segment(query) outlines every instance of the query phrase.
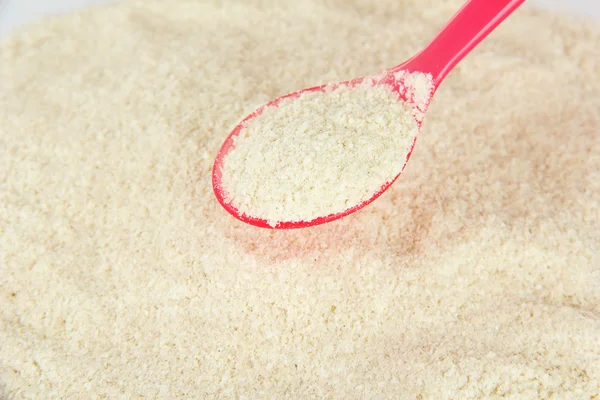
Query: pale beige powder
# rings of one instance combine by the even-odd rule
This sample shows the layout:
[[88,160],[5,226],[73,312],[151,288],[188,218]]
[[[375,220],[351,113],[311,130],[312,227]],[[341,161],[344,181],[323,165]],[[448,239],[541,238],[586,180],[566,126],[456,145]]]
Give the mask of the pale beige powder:
[[362,76],[394,66],[420,49],[464,2],[458,1],[349,0],[286,2],[265,0],[215,1],[139,1],[58,18],[22,30],[0,47],[0,399],[262,398],[425,399],[591,399],[600,395],[600,208],[600,30],[593,23],[520,8],[448,76],[430,107],[414,153],[400,179],[374,204],[347,218],[310,229],[277,231],[254,228],[232,218],[215,200],[210,180],[213,160],[226,134],[241,118],[269,100],[300,88]]
[[395,82],[399,83],[399,92],[403,94],[404,97],[415,113],[415,117],[418,121],[422,122],[434,90],[434,84],[432,75],[430,73],[416,72],[409,72],[405,70],[401,70],[394,73]]
[[306,92],[297,97],[284,100],[277,106],[269,106],[257,117],[246,124],[234,141],[235,148],[224,158],[222,183],[228,199],[241,213],[265,220],[274,227],[281,221],[310,221],[320,217],[338,213],[358,205],[371,198],[382,186],[395,178],[401,171],[418,131],[417,121],[410,105],[405,103],[389,87],[368,81],[354,87],[348,86],[330,87],[324,91]]

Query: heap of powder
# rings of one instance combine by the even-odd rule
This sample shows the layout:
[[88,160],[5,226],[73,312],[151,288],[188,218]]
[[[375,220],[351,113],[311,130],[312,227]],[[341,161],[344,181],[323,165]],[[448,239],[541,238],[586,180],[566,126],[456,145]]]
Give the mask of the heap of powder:
[[[369,79],[359,85],[331,87],[324,91],[304,92],[297,98],[284,99],[278,106],[269,106],[257,117],[251,120],[234,139],[235,147],[224,159],[222,184],[230,201],[241,213],[266,220],[272,227],[281,221],[307,221],[343,211],[370,199],[383,185],[391,181],[400,173],[418,131],[417,121],[412,105],[404,102],[388,85],[375,85]],[[423,82],[420,86],[430,85],[431,80],[426,74],[414,74],[422,78],[413,78],[410,82]]]
[[600,96],[599,29],[597,23],[523,7],[513,14],[445,79],[429,108],[414,152],[400,179],[370,206],[334,222],[299,230],[259,229],[232,218],[215,199],[211,179],[214,158],[228,133],[244,116],[279,95],[326,82],[339,82],[384,70],[417,53],[463,4],[465,0],[140,0],[91,9],[20,29],[0,44],[0,399],[401,399],[592,399],[600,397]]

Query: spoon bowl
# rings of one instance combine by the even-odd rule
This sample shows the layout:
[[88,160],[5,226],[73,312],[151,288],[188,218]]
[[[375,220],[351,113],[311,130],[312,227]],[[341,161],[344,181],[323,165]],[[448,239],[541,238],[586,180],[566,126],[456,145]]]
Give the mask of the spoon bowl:
[[[356,86],[368,80],[374,85],[385,85],[398,97],[398,101],[406,102],[413,110],[413,116],[419,130],[428,106],[435,92],[443,80],[452,69],[498,25],[525,0],[470,0],[461,8],[430,44],[419,53],[407,61],[383,73],[334,84],[325,84],[290,93],[269,102],[244,118],[230,133],[219,150],[214,163],[212,177],[213,190],[218,201],[224,209],[237,219],[254,226],[265,228],[285,229],[302,228],[326,223],[341,218],[357,211],[375,200],[392,185],[404,169],[416,144],[416,136],[407,151],[404,164],[396,176],[384,184],[369,198],[340,212],[325,215],[306,221],[280,221],[274,226],[264,219],[241,212],[228,199],[222,184],[224,159],[234,147],[234,140],[244,128],[248,122],[262,114],[267,107],[278,107],[283,100],[299,98],[302,94],[312,92],[323,92],[343,86]],[[413,73],[422,73],[430,77],[431,84],[424,100],[417,102],[411,96],[410,85],[405,82],[405,76]]]
[[[223,144],[216,158],[213,170],[213,188],[217,199],[222,206],[231,214],[242,221],[258,227],[273,228],[267,220],[251,216],[240,212],[232,203],[227,201],[226,194],[221,182],[223,171],[222,165],[226,156],[234,148],[234,139],[241,131],[247,122],[260,115],[267,107],[276,107],[284,100],[298,98],[304,93],[315,92],[324,92],[328,90],[334,90],[341,86],[357,86],[369,79],[376,85],[384,85],[388,87],[397,95],[399,100],[410,104],[412,99],[405,89],[404,79],[396,76],[401,69],[394,69],[378,75],[359,78],[334,84],[326,84],[305,89],[282,96],[262,106],[242,120],[232,131]],[[406,154],[406,160],[399,173],[391,180],[382,185],[379,190],[366,200],[340,212],[323,216],[307,221],[280,221],[275,228],[280,229],[289,229],[307,227],[326,223],[346,216],[364,207],[375,200],[391,186],[401,173],[409,159],[416,142],[416,136]],[[434,91],[432,86],[424,106],[419,107],[415,106],[414,112],[416,124],[420,128],[422,119],[415,116],[424,114]]]

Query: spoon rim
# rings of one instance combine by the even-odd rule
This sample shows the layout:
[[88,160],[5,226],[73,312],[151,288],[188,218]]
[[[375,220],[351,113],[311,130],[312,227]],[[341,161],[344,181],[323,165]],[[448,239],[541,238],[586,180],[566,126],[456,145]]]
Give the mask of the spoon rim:
[[[366,80],[371,79],[373,85],[383,85],[391,87],[392,92],[398,95],[398,101],[408,103],[404,93],[400,89],[399,84],[394,75],[403,70],[396,67],[385,72],[335,83],[329,83],[307,88],[284,95],[274,99],[261,106],[247,116],[234,127],[220,147],[213,165],[212,176],[212,184],[215,195],[221,206],[230,214],[241,221],[257,227],[272,229],[295,229],[309,227],[324,224],[342,218],[363,208],[381,196],[398,178],[404,170],[411,156],[421,129],[422,121],[412,114],[417,126],[417,132],[406,154],[406,158],[402,167],[396,175],[381,186],[372,196],[358,204],[339,212],[315,218],[311,220],[279,221],[273,227],[268,220],[248,215],[242,212],[232,204],[232,200],[227,200],[226,192],[222,184],[223,166],[225,158],[234,147],[234,139],[244,129],[247,122],[259,116],[269,107],[277,107],[283,100],[300,97],[303,93],[321,91],[334,90],[342,86],[354,87],[362,83]],[[423,109],[418,110],[425,114],[436,88],[435,82],[433,82],[432,89]],[[417,106],[409,106],[414,110]],[[419,72],[406,70],[408,72]]]

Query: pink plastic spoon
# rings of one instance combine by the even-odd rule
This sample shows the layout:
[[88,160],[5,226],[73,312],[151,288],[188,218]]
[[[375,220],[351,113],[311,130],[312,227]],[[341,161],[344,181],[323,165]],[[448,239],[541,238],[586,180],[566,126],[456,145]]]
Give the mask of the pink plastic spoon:
[[[393,76],[400,71],[429,73],[433,78],[433,89],[430,94],[430,100],[445,77],[459,62],[525,0],[470,0],[462,7],[429,45],[414,57],[382,74],[378,74],[377,84],[390,86],[398,94],[400,99],[406,99],[401,83]],[[221,182],[223,161],[228,153],[233,147],[233,138],[240,133],[245,123],[261,114],[265,107],[278,105],[285,98],[296,98],[305,92],[316,91],[324,91],[327,84],[291,93],[274,100],[261,107],[241,121],[229,135],[223,144],[215,160],[212,177],[213,188],[218,201],[230,214],[242,221],[257,227],[272,228],[266,220],[240,213],[226,198]],[[406,162],[400,172],[393,180],[384,185],[368,200],[338,213],[323,216],[307,221],[282,221],[276,225],[275,229],[286,229],[307,227],[329,222],[355,212],[373,201],[389,188],[405,167]],[[356,85],[368,77],[364,77],[341,83],[335,85]],[[413,143],[406,157],[407,162],[414,147]]]

